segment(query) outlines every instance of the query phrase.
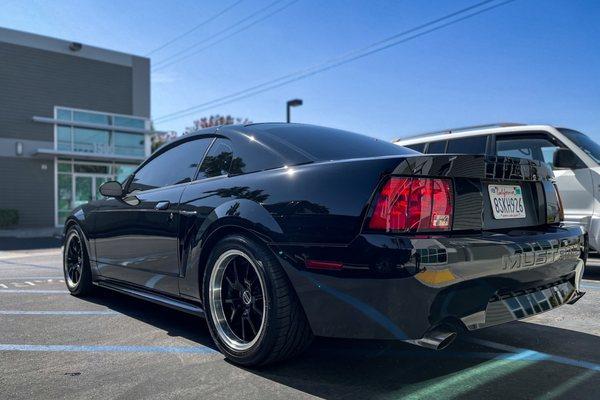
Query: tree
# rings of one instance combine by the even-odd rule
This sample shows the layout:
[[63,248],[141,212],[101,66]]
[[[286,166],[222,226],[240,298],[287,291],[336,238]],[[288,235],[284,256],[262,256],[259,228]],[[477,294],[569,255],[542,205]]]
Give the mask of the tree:
[[151,151],[152,153],[162,146],[164,144],[176,138],[178,134],[174,131],[170,131],[166,132],[154,132],[151,136]]
[[224,116],[217,114],[209,117],[204,117],[193,121],[193,126],[186,128],[185,133],[190,133],[202,129],[216,126],[238,124],[248,124],[253,122],[246,118],[235,118],[230,115]]

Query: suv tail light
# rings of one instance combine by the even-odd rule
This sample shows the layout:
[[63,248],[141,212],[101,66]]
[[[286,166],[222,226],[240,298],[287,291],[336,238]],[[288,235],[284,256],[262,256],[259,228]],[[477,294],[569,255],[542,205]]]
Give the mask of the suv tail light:
[[369,229],[402,232],[415,231],[447,231],[451,229],[453,210],[453,192],[451,180],[447,179],[392,177],[385,184],[376,198],[376,204],[368,225]]
[[558,214],[559,222],[565,221],[564,220],[564,210],[561,196],[559,191],[556,185],[554,183],[554,189],[557,197],[558,205]]

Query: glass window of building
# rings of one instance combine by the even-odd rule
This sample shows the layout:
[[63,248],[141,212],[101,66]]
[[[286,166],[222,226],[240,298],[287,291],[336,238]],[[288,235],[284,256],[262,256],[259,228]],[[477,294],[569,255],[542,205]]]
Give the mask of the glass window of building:
[[56,118],[59,120],[67,121],[71,121],[72,119],[72,112],[71,110],[63,109],[58,109],[57,112]]
[[121,155],[128,155],[144,157],[145,153],[145,138],[143,134],[132,133],[115,131],[113,136],[114,140],[114,153]]
[[136,118],[125,117],[121,116],[114,116],[113,120],[115,126],[134,128],[141,129],[145,129],[145,120]]
[[110,125],[110,117],[105,114],[94,113],[79,111],[73,111],[73,121],[78,122],[98,124],[105,125]]
[[75,127],[77,128],[73,128],[73,151],[96,153],[111,153],[110,142],[110,135],[109,131],[100,130]]

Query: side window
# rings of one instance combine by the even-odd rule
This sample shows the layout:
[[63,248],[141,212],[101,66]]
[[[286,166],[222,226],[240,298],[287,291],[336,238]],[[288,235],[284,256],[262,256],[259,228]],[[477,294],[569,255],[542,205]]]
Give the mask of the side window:
[[496,139],[496,154],[499,156],[504,156],[522,158],[539,161],[547,164],[551,169],[553,166],[553,158],[555,151],[561,146],[555,141],[545,134],[534,134],[526,135],[520,135],[498,136]]
[[203,138],[184,142],[166,151],[150,161],[139,170],[138,170],[128,188],[130,192],[136,190],[147,190],[191,181],[194,177],[198,168],[198,164],[202,159],[213,138]]
[[441,154],[445,153],[445,150],[447,141],[443,140],[445,141],[442,141],[430,142],[427,149],[427,154]]
[[[217,139],[209,150],[200,167],[198,179],[208,178],[223,175],[229,174],[232,166],[233,156],[233,151],[227,139]],[[235,168],[239,169],[239,166]],[[232,173],[236,173],[233,170]]]
[[462,138],[449,140],[447,148],[446,153],[473,154],[473,155],[486,154],[487,136],[472,136]]
[[414,144],[403,146],[419,152],[424,153],[425,145],[425,143],[416,143],[418,144]]

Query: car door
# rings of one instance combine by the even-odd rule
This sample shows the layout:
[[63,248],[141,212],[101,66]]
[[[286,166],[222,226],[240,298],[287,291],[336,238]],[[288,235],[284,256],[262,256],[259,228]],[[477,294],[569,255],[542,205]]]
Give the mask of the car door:
[[99,272],[102,277],[131,283],[151,289],[172,294],[178,294],[178,278],[180,271],[179,244],[180,234],[180,198],[186,186],[195,178],[198,168],[213,138],[209,137],[193,138],[177,143],[173,146],[165,149],[142,165],[128,181],[125,186],[126,196],[120,199],[109,199],[94,214],[94,232],[97,264]]
[[566,148],[559,140],[545,132],[532,132],[523,134],[505,135],[496,136],[496,154],[500,156],[507,156],[525,158],[544,162],[553,170],[562,201],[565,214],[565,221],[575,223],[587,225],[585,220],[592,215],[594,198],[591,172],[587,168],[577,169],[555,169],[552,163],[554,153],[557,148]]

